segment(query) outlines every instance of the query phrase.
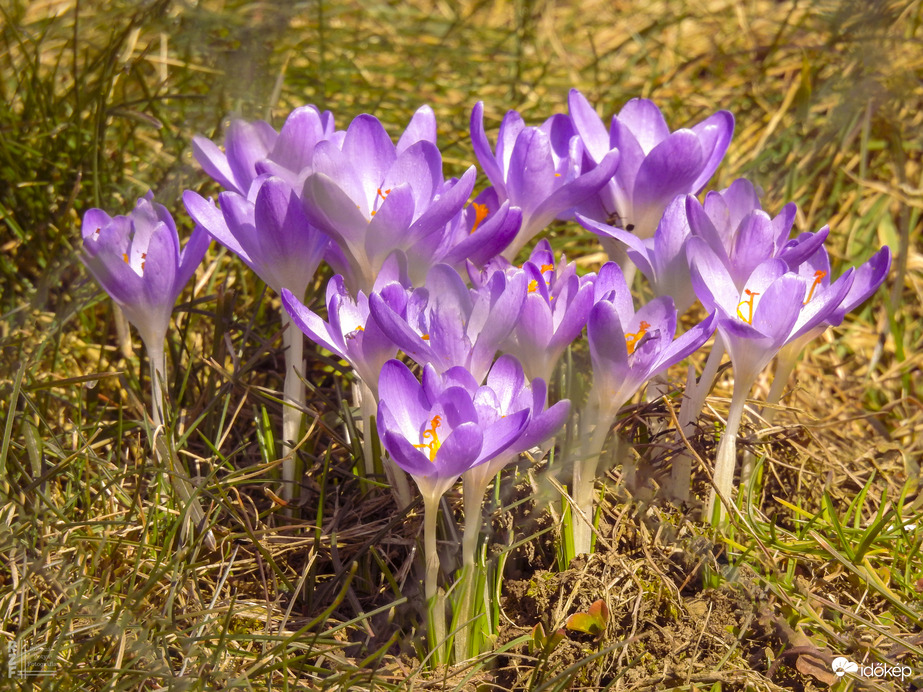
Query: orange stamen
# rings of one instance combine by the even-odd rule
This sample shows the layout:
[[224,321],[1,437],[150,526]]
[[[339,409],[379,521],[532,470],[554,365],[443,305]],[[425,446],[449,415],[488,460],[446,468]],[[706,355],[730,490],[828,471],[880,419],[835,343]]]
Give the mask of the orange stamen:
[[345,339],[355,339],[359,332],[364,332],[364,326],[358,326],[352,331],[346,334]]
[[473,234],[488,214],[489,210],[486,204],[472,203],[472,206],[475,211],[475,219],[469,234]]
[[635,333],[626,333],[625,337],[628,354],[632,354],[650,326],[646,321],[642,321],[639,326],[639,330]]
[[[745,293],[748,297],[748,299],[739,302],[737,308],[737,313],[740,318],[748,324],[752,324],[754,305],[754,297],[761,294],[757,292],[753,292],[748,289],[745,289]],[[747,305],[749,308],[749,317],[745,317],[742,313],[740,307],[742,305]]]
[[[421,438],[421,444],[415,444],[414,447],[428,450],[429,461],[434,462],[437,453],[441,445],[436,429],[441,426],[441,416],[437,415],[431,419],[431,427],[423,431]],[[431,438],[429,442],[426,441],[427,437]]]
[[123,261],[127,264],[129,263],[129,259],[127,254],[123,253],[122,255]]
[[391,188],[387,189],[383,192],[382,192],[381,188],[377,188],[377,193],[381,198],[384,201],[389,193],[391,192]]
[[146,253],[142,253],[141,256],[141,271],[143,272],[145,267],[146,255]]
[[421,334],[421,339],[425,341],[429,341],[430,339],[430,335],[428,334],[423,334],[422,336]]
[[536,291],[537,289],[538,282],[535,280],[531,280],[528,285],[528,292],[531,293]]
[[554,265],[552,264],[542,264],[540,268],[540,272],[544,273],[545,272],[554,270]]
[[810,287],[808,295],[806,299],[803,303],[803,305],[807,305],[811,301],[814,292],[816,288],[823,279],[828,273],[822,270],[816,270],[814,277],[814,281],[811,287]]

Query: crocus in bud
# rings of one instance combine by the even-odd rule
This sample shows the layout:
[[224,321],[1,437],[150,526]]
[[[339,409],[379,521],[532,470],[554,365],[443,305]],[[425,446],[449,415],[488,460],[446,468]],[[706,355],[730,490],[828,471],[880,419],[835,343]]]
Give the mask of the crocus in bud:
[[233,192],[224,192],[219,195],[220,210],[212,200],[206,200],[193,191],[186,191],[183,196],[184,203],[191,217],[214,238],[237,255],[271,288],[278,294],[285,287],[302,301],[308,284],[313,281],[315,271],[324,257],[329,241],[327,236],[309,223],[300,201],[288,183],[281,178],[272,176],[260,176],[254,180],[246,196]]
[[[261,175],[253,179],[246,196],[228,190],[219,195],[220,211],[211,200],[206,200],[193,191],[186,191],[183,197],[187,210],[198,225],[205,228],[211,235],[237,255],[269,286],[278,293],[287,288],[299,301],[304,299],[306,290],[329,245],[328,237],[308,222],[301,203],[289,183],[281,177]],[[297,472],[294,456],[288,456],[298,439],[302,418],[301,409],[304,399],[303,336],[292,326],[287,312],[282,310],[286,364],[283,395],[286,405],[283,409],[283,452],[288,457],[283,465],[283,497],[291,499]]]
[[[152,396],[152,418],[155,429],[165,423],[162,384],[166,368],[164,342],[174,304],[203,258],[210,241],[204,230],[196,227],[182,251],[173,218],[165,207],[153,201],[151,192],[139,200],[130,215],[111,217],[101,209],[90,209],[85,213],[82,224],[83,250],[81,260],[140,333],[150,361]],[[179,498],[188,505],[190,522],[201,526],[205,518],[201,504],[187,478],[179,473],[171,473],[170,478]],[[169,450],[162,438],[152,441],[155,455],[165,464],[170,462],[163,458],[163,450]],[[204,540],[211,550],[215,548],[215,540],[211,530],[205,530]]]
[[82,260],[103,288],[122,309],[127,319],[138,329],[151,360],[155,424],[164,422],[159,383],[165,368],[163,344],[175,302],[202,259],[210,241],[204,230],[196,227],[185,247],[181,251],[175,222],[165,207],[154,202],[152,192],[139,200],[131,214],[112,217],[100,209],[90,209],[85,213],[82,224],[83,246]]

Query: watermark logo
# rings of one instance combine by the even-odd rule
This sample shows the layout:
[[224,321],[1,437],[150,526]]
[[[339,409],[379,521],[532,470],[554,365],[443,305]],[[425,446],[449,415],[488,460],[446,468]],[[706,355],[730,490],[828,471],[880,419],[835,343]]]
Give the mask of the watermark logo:
[[836,657],[832,663],[832,670],[837,676],[842,677],[847,673],[856,674],[859,668],[858,663],[849,660],[844,657]]
[[53,653],[46,650],[44,646],[31,647],[17,640],[8,641],[7,647],[8,661],[7,668],[8,678],[23,678],[45,676],[54,674],[56,661]]
[[860,665],[856,662],[843,657],[837,657],[831,662],[832,670],[839,678],[849,674],[867,679],[876,678],[896,678],[903,681],[911,676],[913,670],[908,666],[891,666],[881,663],[877,663],[866,665]]

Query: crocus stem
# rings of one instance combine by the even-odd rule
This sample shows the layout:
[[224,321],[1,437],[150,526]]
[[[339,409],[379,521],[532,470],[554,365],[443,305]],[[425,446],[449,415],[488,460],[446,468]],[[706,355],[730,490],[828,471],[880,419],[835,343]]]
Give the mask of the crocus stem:
[[353,393],[361,415],[361,424],[363,463],[364,472],[368,479],[375,474],[375,460],[373,452],[373,444],[371,424],[372,418],[376,415],[377,405],[374,394],[365,382],[356,377]]
[[304,403],[305,394],[303,360],[303,349],[304,337],[301,331],[294,325],[288,312],[283,309],[282,313],[283,335],[285,350],[285,365],[283,419],[283,433],[282,498],[289,501],[295,496],[296,458],[294,447],[299,441],[301,424],[303,416],[301,409]]
[[[772,423],[778,411],[774,405],[780,401],[804,345],[796,340],[782,348],[776,357],[776,364],[771,387],[765,402],[770,405],[761,408],[760,413],[764,422],[768,425]],[[740,478],[740,488],[748,487],[755,465],[754,454],[748,450],[743,454]]]
[[433,649],[435,662],[440,663],[444,660],[441,652],[445,639],[446,629],[445,614],[443,606],[443,599],[438,597],[437,587],[439,564],[436,535],[440,497],[434,493],[424,493],[424,549],[425,571],[424,592],[427,605],[430,611],[429,620],[432,626],[429,636],[431,648]]
[[723,524],[725,520],[725,508],[718,498],[718,493],[725,498],[730,501],[733,488],[733,480],[736,463],[736,447],[737,435],[748,395],[755,379],[737,377],[735,383],[725,429],[718,449],[714,473],[714,487],[711,492],[709,500],[707,516],[717,525]]
[[[715,340],[702,373],[697,381],[694,377],[694,372],[691,368],[678,419],[679,426],[687,437],[695,431],[695,422],[704,405],[705,398],[711,389],[719,366],[725,351],[720,335],[716,335]],[[687,502],[690,498],[692,457],[684,448],[673,458],[671,477],[671,495],[681,502]]]
[[[780,401],[797,362],[801,349],[801,345],[791,343],[783,347],[776,357],[776,365],[771,386],[765,402],[773,405]],[[777,409],[773,408],[764,408],[762,414],[765,421],[770,424],[775,416]]]
[[[574,555],[590,553],[592,528],[589,522],[593,522],[594,512],[594,484],[601,452],[612,423],[611,416],[603,414],[596,406],[589,405],[582,419],[589,426],[595,419],[595,426],[591,434],[585,433],[580,455],[574,464],[573,489],[573,498],[577,510],[572,517],[572,530],[574,542]],[[581,513],[585,516],[575,516]]]
[[153,423],[155,428],[160,427],[164,422],[164,399],[163,394],[162,381],[165,371],[166,364],[164,348],[162,344],[154,348],[147,346],[147,350],[150,364],[152,399],[151,410]]
[[475,567],[477,546],[483,522],[482,507],[490,476],[483,473],[478,473],[481,469],[476,467],[463,474],[464,524],[462,546],[463,560],[462,575],[459,586],[460,592],[460,608],[456,620],[460,625],[455,635],[454,643],[457,663],[468,659],[469,635],[473,633],[475,625],[474,600],[474,587],[477,581]]
[[[166,368],[165,352],[161,344],[154,348],[145,343],[150,363],[152,394],[152,418],[154,425],[152,444],[154,455],[166,469],[175,492],[180,502],[188,507],[190,520],[194,526],[199,527],[204,523],[204,512],[198,497],[193,497],[193,488],[188,479],[188,473],[180,464],[162,428],[164,421],[164,395],[162,383]],[[202,536],[206,545],[210,550],[216,549],[216,541],[212,531],[208,528]]]

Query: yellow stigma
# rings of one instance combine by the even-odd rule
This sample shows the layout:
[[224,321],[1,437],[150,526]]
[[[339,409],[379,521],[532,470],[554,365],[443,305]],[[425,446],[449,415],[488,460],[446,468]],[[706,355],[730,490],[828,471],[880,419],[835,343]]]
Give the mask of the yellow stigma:
[[[414,447],[422,449],[428,450],[429,461],[434,462],[441,443],[438,437],[436,430],[441,424],[441,416],[435,415],[430,422],[430,428],[424,430],[421,436],[421,444],[415,444]],[[427,443],[427,438],[431,439]]]
[[421,339],[425,341],[429,341],[430,339],[430,335],[428,334],[422,334],[421,337]]
[[552,264],[542,264],[540,268],[540,272],[543,273],[549,271],[554,271],[554,265]]
[[535,280],[531,280],[528,285],[528,292],[531,293],[536,291],[537,289],[538,282]]
[[489,212],[488,208],[486,204],[472,203],[472,206],[475,211],[475,219],[469,234],[473,234],[488,214]]
[[129,259],[127,254],[123,253],[122,255],[123,261],[127,264],[129,263]]
[[[744,292],[748,297],[748,299],[739,302],[737,308],[737,313],[740,318],[748,324],[752,324],[754,305],[754,297],[761,294],[757,292],[753,292],[746,288]],[[748,316],[744,316],[741,310],[741,305],[746,305],[748,308]]]
[[352,339],[356,338],[359,332],[364,332],[364,327],[360,325],[350,332],[346,334],[345,339]]
[[814,281],[809,290],[808,296],[803,303],[803,305],[807,305],[811,301],[814,292],[816,288],[827,274],[828,273],[822,270],[816,270],[814,277]]
[[627,349],[629,355],[633,353],[636,347],[645,334],[650,326],[646,321],[642,321],[639,326],[639,330],[635,333],[626,333],[625,337]]

